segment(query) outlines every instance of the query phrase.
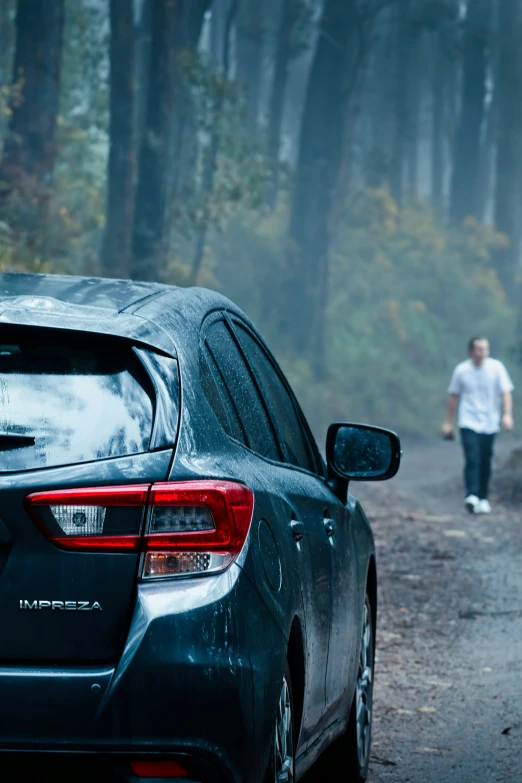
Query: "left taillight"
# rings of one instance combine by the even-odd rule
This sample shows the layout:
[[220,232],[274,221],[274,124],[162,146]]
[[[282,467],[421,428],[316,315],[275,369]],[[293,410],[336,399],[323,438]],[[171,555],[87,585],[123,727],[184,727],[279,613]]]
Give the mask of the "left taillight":
[[172,482],[150,485],[74,489],[35,493],[26,497],[26,509],[31,517],[50,541],[59,548],[71,551],[127,553],[131,552],[142,553],[141,577],[147,579],[208,574],[224,570],[237,558],[247,538],[253,513],[254,495],[248,487],[233,481]]

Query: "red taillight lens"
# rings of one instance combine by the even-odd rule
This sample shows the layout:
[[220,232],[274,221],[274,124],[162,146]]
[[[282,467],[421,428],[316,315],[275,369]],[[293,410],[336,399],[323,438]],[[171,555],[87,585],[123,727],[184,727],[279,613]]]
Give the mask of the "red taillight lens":
[[250,525],[253,507],[253,494],[247,487],[229,482],[202,481],[195,483],[190,482],[182,484],[157,484],[152,487],[150,497],[152,512],[145,542],[147,550],[181,550],[197,552],[210,551],[226,551],[236,555],[243,546]]
[[131,762],[131,768],[132,774],[142,778],[188,778],[188,772],[179,763],[175,762],[139,761]]
[[202,481],[53,491],[33,494],[27,497],[26,506],[29,514],[53,543],[63,549],[78,551],[144,552],[142,576],[148,578],[207,573],[223,570],[237,557],[245,542],[252,518],[254,495],[250,489],[233,481]]

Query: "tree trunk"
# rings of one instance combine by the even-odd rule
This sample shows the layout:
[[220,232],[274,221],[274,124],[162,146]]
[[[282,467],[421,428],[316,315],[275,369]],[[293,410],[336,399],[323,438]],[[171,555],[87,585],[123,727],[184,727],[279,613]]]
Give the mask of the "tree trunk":
[[148,78],[150,66],[152,23],[152,7],[154,0],[143,0],[141,7],[141,13],[135,27],[135,78],[136,132],[136,148],[140,150],[146,121],[148,95]]
[[238,10],[236,29],[236,47],[237,69],[236,77],[239,82],[244,85],[247,125],[249,132],[255,135],[258,131],[261,94],[263,74],[264,19],[262,4],[257,0],[241,0]]
[[288,80],[290,63],[292,55],[292,31],[296,22],[296,14],[299,14],[299,0],[283,0],[281,8],[276,44],[274,70],[268,112],[267,151],[267,160],[272,169],[272,179],[268,188],[267,199],[268,204],[273,207],[276,203],[279,185],[280,149],[285,98]]
[[16,21],[16,45],[13,78],[15,96],[11,104],[11,114],[0,172],[0,196],[5,198],[14,190],[30,193],[38,202],[45,197],[53,174],[55,155],[55,133],[59,102],[64,15],[64,0],[19,0]]
[[[496,89],[494,88],[492,98],[487,104],[485,113],[483,139],[477,189],[478,219],[482,222],[493,224],[494,220],[496,146],[497,138],[497,104],[498,98]],[[492,32],[487,54],[486,82],[492,84],[495,80],[498,69],[499,46],[491,46],[497,35],[498,21],[498,9],[497,0],[491,0],[489,12],[489,27]]]
[[408,201],[412,201],[418,196],[419,176],[420,134],[421,109],[423,93],[423,82],[424,74],[423,69],[424,39],[422,30],[418,29],[414,31],[410,49],[410,59],[408,71],[407,90],[407,116],[408,124],[407,129],[405,163],[406,167],[406,190]]
[[513,293],[519,257],[520,229],[522,214],[520,199],[522,176],[522,101],[517,98],[522,95],[522,51],[520,44],[522,37],[522,0],[502,0],[499,4],[499,34],[500,48],[496,83],[497,97],[497,154],[496,177],[495,220],[496,228],[507,236],[510,242],[509,247],[497,254],[497,270],[500,278],[509,294]]
[[[413,0],[408,0],[404,11],[395,23],[396,29],[392,39],[395,47],[393,99],[394,104],[392,153],[390,164],[390,188],[393,196],[399,205],[405,204],[407,192],[407,173],[410,183],[416,176],[417,159],[413,160],[410,154],[410,142],[416,143],[418,103],[414,105],[414,96],[416,99],[416,83],[419,77],[415,64],[419,46],[418,42],[421,30],[413,21]],[[410,163],[410,170],[408,173],[408,163]]]
[[160,278],[164,269],[167,251],[166,223],[179,167],[183,132],[183,119],[189,110],[188,103],[190,99],[179,60],[180,51],[187,49],[194,50],[197,45],[203,17],[211,0],[155,0],[151,8],[151,43],[145,124],[139,154],[135,218],[134,222],[132,275],[137,279],[148,280]]
[[[172,119],[171,140],[169,144],[171,158],[168,165],[172,173],[170,191],[167,202],[169,206],[168,222],[172,227],[176,220],[176,204],[179,200],[190,198],[194,192],[195,184],[195,173],[198,156],[198,119],[193,97],[193,88],[188,77],[191,66],[191,61],[197,58],[197,49],[205,14],[212,0],[178,0],[179,10],[179,25],[175,42],[177,75],[175,86],[175,104],[182,109],[175,112]],[[182,54],[184,61],[179,60]]]
[[169,160],[168,147],[174,103],[176,69],[174,39],[178,18],[177,3],[173,0],[155,0],[151,10],[151,44],[145,125],[140,150],[133,241],[133,254],[132,277],[143,280],[154,280],[163,268],[165,221],[170,174],[165,163]]
[[[14,22],[15,4],[15,0],[3,0],[0,4],[0,88],[9,88],[11,83],[13,67],[13,61],[15,46],[15,27]],[[7,107],[7,96],[0,96],[0,156],[5,133],[8,123],[7,113],[5,110]]]
[[481,158],[481,137],[485,111],[486,91],[487,46],[489,34],[489,0],[469,0],[464,35],[462,97],[460,113],[455,140],[450,215],[453,220],[459,224],[468,214],[479,218],[480,202],[478,195],[478,176]]
[[102,265],[104,273],[108,276],[129,277],[132,252],[132,232],[135,198],[135,178],[136,160],[135,137],[135,48],[133,10],[133,0],[110,0],[111,37],[110,42],[110,146],[108,168],[108,187],[106,224],[102,254]]
[[326,0],[321,23],[321,30],[310,76],[301,128],[301,143],[291,206],[290,233],[293,245],[288,258],[288,277],[282,288],[282,328],[290,338],[296,352],[302,355],[322,343],[322,337],[319,333],[325,294],[324,289],[328,259],[329,239],[329,224],[334,189],[342,158],[345,108],[349,95],[347,81],[351,76],[349,64],[353,50],[348,46],[354,37],[357,21],[357,8],[355,0]]
[[[201,221],[197,231],[194,255],[192,262],[191,279],[193,286],[197,283],[198,277],[203,263],[206,239],[210,222],[210,214],[217,160],[221,144],[220,124],[223,107],[223,101],[224,95],[223,91],[218,91],[213,108],[213,125],[211,142],[205,160],[202,177],[203,208]],[[229,73],[230,65],[230,43],[232,28],[240,0],[229,0],[229,4],[222,29],[224,40],[219,49],[222,54],[222,61],[216,64],[223,73],[223,79]]]
[[226,17],[228,12],[229,0],[213,0],[212,5],[212,10],[210,32],[210,52],[213,62],[220,68],[223,61],[223,50],[225,34]]
[[374,189],[390,183],[393,153],[392,144],[394,139],[395,119],[394,95],[395,87],[394,79],[395,73],[396,40],[397,10],[392,6],[382,12],[375,29],[375,43],[369,58],[368,71],[368,83],[363,110],[366,133],[363,137],[362,150],[363,173],[366,186]]
[[15,0],[3,0],[0,4],[0,87],[7,86],[11,83],[12,69],[12,61],[14,52],[15,36],[15,27],[13,21],[13,16],[15,8]]
[[447,98],[446,65],[447,55],[443,49],[440,33],[436,32],[434,38],[434,44],[432,74],[432,129],[431,152],[431,195],[434,208],[440,218],[444,213],[444,186],[445,150],[445,126]]

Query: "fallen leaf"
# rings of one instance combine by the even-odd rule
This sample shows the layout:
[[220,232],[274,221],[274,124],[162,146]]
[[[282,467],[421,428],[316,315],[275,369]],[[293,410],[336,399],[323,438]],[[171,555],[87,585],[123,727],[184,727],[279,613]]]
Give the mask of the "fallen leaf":
[[418,708],[419,713],[420,712],[427,713],[436,713],[437,711],[437,709],[433,707],[425,706]]
[[461,538],[468,537],[468,533],[462,530],[454,529],[450,529],[442,531],[444,535],[448,537]]
[[396,766],[396,762],[392,761],[388,759],[384,759],[380,757],[375,754],[371,754],[371,761],[374,763],[386,766]]

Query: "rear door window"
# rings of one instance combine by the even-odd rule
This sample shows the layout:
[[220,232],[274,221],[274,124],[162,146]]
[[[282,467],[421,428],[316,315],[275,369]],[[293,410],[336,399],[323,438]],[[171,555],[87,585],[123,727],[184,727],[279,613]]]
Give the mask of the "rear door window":
[[207,351],[200,359],[200,368],[203,391],[222,427],[229,436],[248,446],[248,442],[240,421],[233,401],[223,380],[222,375],[211,354]]
[[262,402],[238,347],[229,329],[224,321],[220,320],[213,323],[208,329],[205,336],[205,341],[232,402],[246,439],[246,445],[260,455],[275,460],[280,460],[280,454],[274,434]]
[[18,471],[57,466],[140,453],[148,450],[152,431],[153,417],[152,391],[148,386],[148,378],[131,347],[120,341],[109,340],[89,342],[82,337],[68,339],[42,338],[34,332],[22,337],[0,335],[0,472]]
[[251,333],[235,322],[234,327],[257,381],[269,405],[285,447],[286,459],[289,463],[312,472],[317,472],[317,467],[312,455],[312,448],[299,417],[293,400],[280,377],[279,373],[265,351]]

